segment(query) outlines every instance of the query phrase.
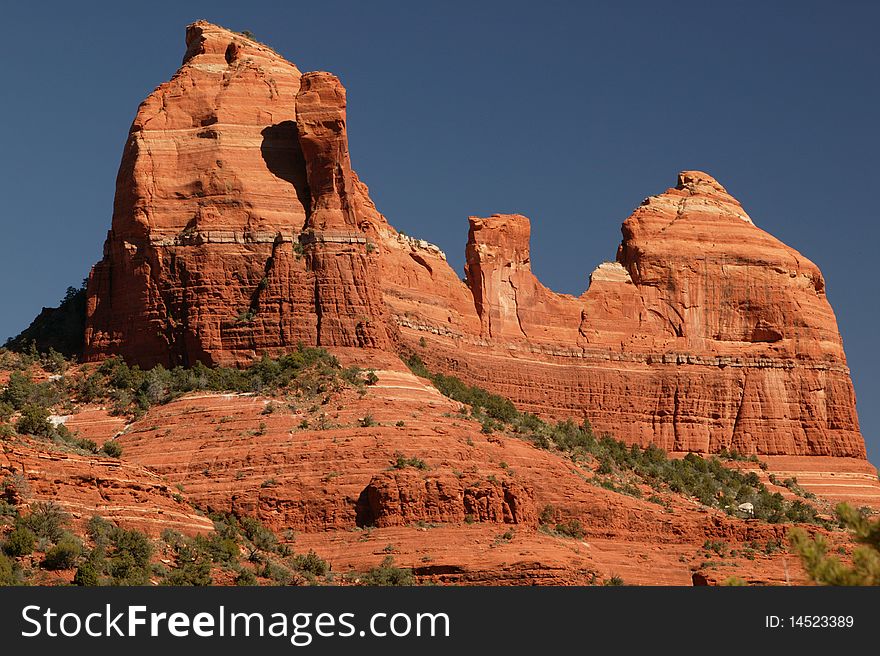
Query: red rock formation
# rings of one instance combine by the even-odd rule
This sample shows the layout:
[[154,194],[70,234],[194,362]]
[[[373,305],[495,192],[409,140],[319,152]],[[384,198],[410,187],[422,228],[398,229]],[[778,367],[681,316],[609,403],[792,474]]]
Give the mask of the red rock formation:
[[182,67],[170,81],[158,87],[142,105],[133,123],[118,177],[112,228],[106,241],[104,258],[90,274],[85,354],[88,360],[115,353],[142,364],[245,363],[264,351],[282,351],[298,342],[383,347],[389,344],[370,245],[364,232],[369,224],[383,222],[350,167],[345,129],[345,92],[333,75],[317,73],[305,76],[301,91],[301,72],[270,49],[243,36],[200,21],[187,28],[187,50]]
[[[433,304],[424,310],[396,285],[386,283],[386,299],[401,327],[402,340],[434,366],[506,395],[523,408],[551,417],[563,415],[589,419],[596,428],[633,443],[654,443],[672,451],[714,452],[734,448],[747,453],[866,457],[855,409],[855,398],[834,314],[828,304],[821,274],[812,262],[755,226],[738,202],[705,172],[683,172],[676,187],[645,201],[624,224],[617,262],[603,263],[592,273],[588,290],[579,298],[554,293],[542,286],[529,269],[529,220],[514,214],[472,220],[467,252],[467,275],[480,327],[478,334],[466,321],[432,321]],[[458,307],[459,285],[437,286],[432,278],[446,263],[426,253],[427,267],[410,285],[433,289]],[[406,319],[413,315],[424,318],[418,324]]]
[[103,259],[89,277],[86,358],[118,354],[140,363],[244,363],[263,352],[280,352],[296,343],[395,349],[400,344],[418,352],[430,365],[507,396],[522,408],[551,417],[588,418],[596,428],[631,442],[654,443],[673,451],[714,452],[726,447],[759,454],[865,457],[845,355],[820,272],[811,262],[754,225],[739,203],[709,174],[683,172],[676,187],[646,200],[625,223],[616,261],[602,264],[591,273],[589,288],[578,298],[548,291],[529,270],[529,220],[516,214],[471,219],[465,284],[435,246],[397,233],[377,210],[351,167],[347,141],[345,92],[332,74],[300,72],[270,49],[240,35],[200,21],[187,29],[187,53],[179,73],[149,96],[138,112],[123,157],[112,224]]
[[526,217],[519,215],[494,215],[486,219],[471,217],[469,235],[466,250],[466,271],[467,281],[473,295],[475,307],[481,321],[481,336],[493,341],[510,342],[556,339],[561,343],[575,340],[580,310],[570,297],[554,293],[543,286],[531,272],[529,245],[530,235],[530,223]]
[[311,204],[303,236],[307,262],[314,279],[318,345],[389,347],[385,321],[385,308],[378,283],[376,259],[370,256],[377,246],[365,236],[370,223],[358,213],[357,189],[350,163],[346,130],[346,94],[338,79],[329,73],[320,72],[304,74],[296,101],[297,125],[301,147],[305,157]]
[[0,480],[21,480],[23,489],[17,490],[15,502],[24,507],[36,502],[52,502],[58,504],[81,527],[95,514],[129,528],[137,528],[157,537],[166,527],[189,534],[208,532],[213,528],[212,521],[199,514],[157,474],[138,465],[112,458],[82,455],[65,451],[53,445],[23,438],[15,444],[5,445],[0,457]]

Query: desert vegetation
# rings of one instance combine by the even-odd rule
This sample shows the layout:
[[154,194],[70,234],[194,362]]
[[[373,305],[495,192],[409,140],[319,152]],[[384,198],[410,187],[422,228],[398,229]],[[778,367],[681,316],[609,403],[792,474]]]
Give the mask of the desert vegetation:
[[[669,458],[665,451],[653,445],[645,447],[627,444],[608,435],[595,436],[588,419],[579,424],[570,419],[554,423],[543,420],[532,414],[518,411],[509,400],[478,387],[469,385],[454,377],[430,372],[418,355],[412,353],[403,360],[415,374],[427,378],[446,396],[467,406],[463,410],[482,425],[482,432],[505,431],[512,436],[527,440],[540,448],[555,451],[577,462],[594,465],[593,482],[613,491],[637,497],[644,496],[640,486],[648,486],[655,492],[671,492],[691,498],[706,506],[720,509],[729,515],[737,515],[739,504],[750,503],[754,505],[754,517],[772,523],[809,523],[828,525],[814,506],[800,499],[788,501],[780,493],[771,493],[754,472],[746,473],[724,465],[718,457],[705,457],[691,452],[681,459]],[[755,458],[742,456],[734,451],[722,454],[726,460],[760,462]]]
[[89,440],[80,439],[51,417],[73,411],[77,404],[96,403],[108,405],[114,414],[138,418],[153,406],[167,403],[189,392],[202,391],[256,393],[271,395],[283,394],[309,398],[341,389],[348,384],[363,388],[372,378],[357,368],[342,368],[336,358],[323,349],[302,346],[278,358],[263,357],[247,368],[208,367],[200,363],[189,368],[177,367],[170,369],[160,366],[145,370],[117,358],[110,358],[98,365],[77,366],[53,349],[39,353],[33,345],[22,352],[0,349],[0,368],[12,370],[7,384],[0,389],[0,439],[10,439],[18,435],[28,435],[47,439],[82,452],[121,457],[121,447],[112,440],[100,446]]
[[297,554],[271,530],[255,518],[224,513],[209,514],[215,528],[209,533],[189,537],[171,529],[164,530],[159,538],[152,538],[140,530],[123,528],[97,515],[85,522],[82,539],[73,533],[73,519],[54,503],[37,503],[25,508],[4,501],[0,509],[0,585],[67,584],[87,586],[146,585],[201,586],[221,584],[248,585],[412,585],[416,582],[410,570],[396,566],[391,555],[366,572],[353,572],[337,577],[328,562],[311,550]]
[[873,586],[880,585],[880,519],[871,520],[866,513],[842,502],[836,508],[836,513],[841,525],[850,531],[858,545],[853,551],[849,565],[836,555],[831,554],[828,540],[822,535],[810,536],[803,528],[794,528],[789,535],[789,540],[794,551],[800,555],[805,570],[813,581],[822,585],[861,586]]

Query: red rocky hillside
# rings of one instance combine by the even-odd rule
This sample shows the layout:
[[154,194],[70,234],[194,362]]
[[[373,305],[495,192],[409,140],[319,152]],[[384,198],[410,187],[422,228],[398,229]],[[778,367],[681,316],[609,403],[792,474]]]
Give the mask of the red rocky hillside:
[[[823,517],[837,500],[880,507],[878,472],[867,462],[852,383],[837,323],[817,265],[757,226],[735,198],[707,172],[683,171],[672,188],[644,200],[622,224],[622,241],[590,274],[580,297],[552,292],[530,271],[530,219],[521,215],[470,216],[464,282],[435,245],[398,233],[376,207],[351,165],[346,124],[346,92],[337,77],[325,72],[304,73],[273,50],[241,34],[201,21],[188,26],[182,66],[140,105],[125,145],[105,253],[88,278],[84,350],[85,372],[114,355],[140,367],[242,367],[290,352],[300,344],[329,350],[342,364],[374,372],[370,385],[337,387],[291,403],[271,393],[194,392],[151,407],[141,416],[110,415],[107,402],[79,402],[62,413],[67,427],[100,442],[118,435],[122,459],[93,461],[30,439],[17,442],[0,466],[29,476],[31,501],[57,499],[79,520],[88,520],[89,509],[156,534],[166,525],[189,534],[209,530],[208,511],[254,516],[300,550],[313,549],[339,572],[364,572],[390,554],[422,580],[456,583],[597,583],[619,576],[629,584],[716,582],[733,576],[760,583],[803,580],[796,558],[766,544],[784,545],[787,528],[723,509],[624,470],[604,471],[601,461],[523,438],[522,417],[493,423],[442,393],[435,374],[448,374],[512,401],[518,413],[532,413],[548,425],[568,418],[629,444],[660,447],[676,460],[686,453],[745,455],[727,465],[757,478],[790,502],[808,493]],[[825,525],[833,542],[846,537]]]

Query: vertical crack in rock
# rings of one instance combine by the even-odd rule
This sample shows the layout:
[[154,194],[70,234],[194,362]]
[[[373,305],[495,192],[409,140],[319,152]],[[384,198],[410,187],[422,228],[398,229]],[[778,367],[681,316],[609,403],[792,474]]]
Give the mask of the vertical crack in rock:
[[296,123],[305,160],[311,203],[305,226],[307,264],[314,277],[315,312],[317,316],[317,342],[322,345],[352,346],[382,348],[389,346],[385,305],[381,295],[376,265],[372,253],[376,247],[362,230],[355,208],[355,188],[350,162],[346,129],[346,93],[338,79],[325,71],[304,74],[296,101]]

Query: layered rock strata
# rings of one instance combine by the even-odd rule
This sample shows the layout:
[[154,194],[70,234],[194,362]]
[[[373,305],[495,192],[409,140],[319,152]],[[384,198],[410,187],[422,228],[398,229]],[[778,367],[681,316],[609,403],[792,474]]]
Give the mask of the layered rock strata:
[[515,214],[470,219],[465,282],[436,247],[398,233],[380,214],[351,167],[346,128],[346,97],[340,82],[329,73],[302,73],[272,50],[241,35],[200,21],[187,29],[187,53],[179,72],[141,104],[122,158],[112,225],[101,260],[89,280],[85,355],[89,360],[117,354],[140,364],[240,364],[302,343],[417,352],[429,365],[511,398],[519,407],[552,418],[573,417],[630,442],[653,443],[671,451],[716,452],[723,448],[770,455],[865,458],[846,358],[821,273],[812,262],[756,226],[737,201],[710,174],[684,171],[675,187],[645,200],[623,224],[623,238],[614,260],[596,266],[581,297],[559,294],[544,287],[531,271],[528,218]]

